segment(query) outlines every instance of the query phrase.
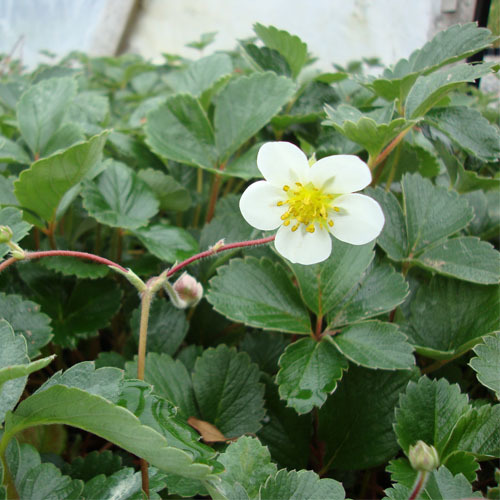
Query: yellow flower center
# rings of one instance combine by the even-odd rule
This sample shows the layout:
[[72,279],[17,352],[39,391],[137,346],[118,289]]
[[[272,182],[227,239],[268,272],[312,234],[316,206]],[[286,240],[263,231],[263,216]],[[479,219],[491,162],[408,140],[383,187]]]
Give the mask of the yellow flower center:
[[315,230],[315,222],[325,229],[327,224],[332,228],[334,224],[333,220],[328,218],[328,212],[332,209],[338,213],[340,208],[333,206],[333,201],[336,197],[336,195],[324,193],[310,183],[305,186],[296,181],[294,188],[284,184],[283,189],[288,194],[288,200],[277,202],[278,206],[288,205],[288,209],[281,217],[284,226],[289,226],[293,220],[297,222],[291,227],[291,231],[296,231],[302,223],[306,226],[306,231],[313,233]]

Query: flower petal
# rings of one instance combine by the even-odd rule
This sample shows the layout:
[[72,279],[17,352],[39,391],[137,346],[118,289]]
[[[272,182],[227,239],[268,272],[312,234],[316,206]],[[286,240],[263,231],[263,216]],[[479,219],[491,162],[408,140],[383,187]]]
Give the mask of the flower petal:
[[323,158],[311,166],[309,175],[311,182],[318,188],[323,189],[325,192],[333,194],[342,194],[355,192],[361,190],[370,184],[372,178],[369,167],[359,158],[353,155],[337,155]]
[[317,263],[326,260],[330,255],[332,246],[331,237],[327,231],[317,225],[315,232],[311,233],[306,231],[305,225],[301,224],[295,232],[291,231],[290,226],[287,227],[283,226],[278,230],[275,240],[275,247],[278,252],[293,263],[308,265]]
[[329,230],[333,235],[340,240],[353,245],[363,245],[373,240],[379,235],[383,228],[385,220],[383,212],[380,206],[376,201],[369,197],[361,194],[346,194],[335,199],[335,204],[340,210],[338,213],[333,211],[328,215],[334,222],[334,226]]
[[298,182],[306,182],[308,178],[309,166],[306,155],[294,144],[286,142],[270,142],[263,145],[259,150],[257,158],[257,165],[266,180],[272,184],[281,188],[285,185],[289,185]]
[[284,192],[280,189],[267,182],[262,180],[252,184],[245,190],[240,199],[240,210],[245,220],[252,226],[261,230],[270,230],[278,228],[282,223],[281,216],[286,210],[286,206],[279,207],[277,203],[286,197]]

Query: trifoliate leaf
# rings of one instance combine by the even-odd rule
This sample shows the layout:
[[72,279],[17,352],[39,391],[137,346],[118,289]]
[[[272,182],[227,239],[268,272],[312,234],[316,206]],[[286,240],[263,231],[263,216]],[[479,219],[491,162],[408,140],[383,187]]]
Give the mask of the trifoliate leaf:
[[310,319],[298,293],[283,268],[266,259],[258,260],[251,257],[243,259],[233,259],[228,265],[218,268],[217,275],[210,280],[210,289],[207,294],[207,299],[217,311],[235,321],[239,321],[259,328],[303,334],[308,334],[311,330]]
[[344,329],[337,335],[330,337],[331,342],[336,346],[341,353],[356,364],[370,368],[392,370],[411,369],[415,363],[412,346],[408,342],[405,335],[399,331],[397,325],[389,323],[371,320],[354,324]]
[[84,206],[91,216],[103,224],[115,227],[130,229],[136,229],[144,225],[158,212],[159,204],[150,188],[127,166],[118,162],[112,162],[95,182],[88,182],[85,186],[82,193]]
[[320,407],[325,403],[327,396],[335,390],[344,370],[348,367],[347,361],[332,344],[329,340],[325,338],[318,342],[310,338],[305,338],[289,344],[279,362],[281,368],[277,376],[280,396],[287,401],[287,405],[294,408],[298,413],[308,413],[315,407]]
[[477,372],[477,378],[481,384],[494,391],[498,399],[500,399],[500,372],[499,368],[500,364],[500,334],[497,333],[483,337],[483,343],[476,346],[473,350],[477,356],[472,358],[468,364]]
[[247,433],[254,433],[261,428],[261,421],[265,413],[264,406],[264,387],[259,381],[259,371],[257,365],[251,363],[247,354],[230,349],[226,345],[222,344],[215,349],[206,350],[201,357],[197,359],[193,374],[193,387],[201,419],[213,424],[227,437],[235,437]]
[[[396,372],[366,369],[350,366],[336,390],[319,412],[319,436],[326,446],[324,461],[331,468],[338,468],[344,470],[358,470],[382,464],[394,455],[399,449],[393,429],[394,411],[399,395],[414,376],[413,372],[409,370],[396,371]],[[367,408],[377,408],[376,412],[366,411]]]

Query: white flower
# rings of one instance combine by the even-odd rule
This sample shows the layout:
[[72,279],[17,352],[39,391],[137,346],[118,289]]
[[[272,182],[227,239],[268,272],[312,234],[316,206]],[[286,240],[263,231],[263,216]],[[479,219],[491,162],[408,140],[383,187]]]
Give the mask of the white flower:
[[384,215],[378,203],[370,197],[355,193],[371,183],[371,173],[367,165],[355,155],[341,155],[325,157],[310,166],[305,154],[295,145],[285,142],[269,142],[260,147],[257,159],[257,165],[265,179],[251,184],[240,197],[240,209],[245,220],[252,226],[261,230],[273,230],[278,228],[275,241],[276,250],[293,263],[314,264],[327,259],[331,252],[332,245],[330,234],[342,241],[355,245],[366,244],[379,236],[384,224]]

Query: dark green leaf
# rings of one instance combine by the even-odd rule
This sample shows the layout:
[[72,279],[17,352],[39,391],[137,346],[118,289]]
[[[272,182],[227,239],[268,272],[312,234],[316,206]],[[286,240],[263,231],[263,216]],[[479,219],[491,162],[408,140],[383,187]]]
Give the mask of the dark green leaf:
[[243,322],[248,325],[266,329],[283,331],[292,333],[309,334],[311,329],[309,316],[296,289],[282,267],[264,259],[260,260],[250,257],[243,259],[234,259],[226,266],[219,268],[215,277],[210,280],[210,289],[207,295],[207,299],[217,311],[235,321]]
[[91,91],[80,92],[70,104],[66,117],[66,122],[72,122],[79,125],[88,134],[96,134],[100,132],[101,127],[99,126],[105,119],[109,111],[109,102],[107,97]]
[[278,360],[288,344],[289,339],[282,334],[271,332],[254,331],[247,333],[239,345],[239,349],[246,352],[249,355],[253,362],[258,364],[261,371],[271,374],[275,374],[278,370]]
[[196,362],[193,374],[193,386],[201,418],[213,424],[227,437],[239,436],[245,433],[255,433],[261,426],[261,421],[265,413],[264,406],[264,387],[259,381],[259,371],[257,365],[251,363],[247,354],[239,353],[223,344],[214,349],[207,349]]
[[295,90],[295,84],[289,79],[269,72],[240,77],[231,81],[218,95],[216,102],[214,118],[216,144],[221,161],[224,161],[265,125],[269,122],[272,118],[292,96]]
[[343,372],[348,367],[348,363],[327,338],[318,342],[308,337],[289,344],[279,362],[281,368],[277,376],[280,396],[287,401],[287,405],[294,408],[298,413],[308,413],[315,407],[321,407],[325,402],[327,398],[337,387],[338,381],[342,378]]
[[497,333],[483,337],[483,343],[476,346],[473,350],[477,356],[471,359],[469,364],[477,373],[477,377],[479,381],[483,385],[495,392],[498,399],[500,399],[500,374],[499,370],[500,350],[500,334]]
[[[394,418],[394,411],[399,395],[413,376],[412,372],[408,370],[393,372],[366,369],[350,366],[348,371],[344,376],[338,388],[319,411],[319,436],[326,444],[324,463],[328,463],[330,467],[345,470],[356,470],[368,468],[384,463],[397,452],[398,446],[393,428]],[[377,411],[366,411],[371,408]]]
[[44,155],[46,146],[51,138],[61,125],[69,104],[76,95],[77,86],[75,78],[65,77],[63,78],[53,78],[44,80],[29,88],[21,97],[17,106],[17,117],[21,134],[35,156]]
[[260,489],[260,500],[317,500],[321,499],[338,500],[342,500],[346,497],[344,489],[340,483],[332,479],[327,478],[321,479],[315,472],[307,470],[302,470],[298,472],[294,470],[288,471],[282,468],[274,477],[270,477]]
[[120,456],[108,450],[103,452],[93,451],[89,453],[84,457],[77,457],[69,464],[65,464],[62,469],[63,473],[68,475],[75,479],[80,479],[84,481],[87,481],[100,474],[111,475],[118,471],[122,468],[122,460]]
[[[45,221],[54,220],[57,207],[68,190],[83,180],[99,161],[108,132],[104,131],[99,135],[93,137],[88,141],[73,146],[65,151],[55,154],[50,157],[38,161],[32,164],[30,168],[22,172],[19,179],[15,184],[15,194],[23,208],[33,211]],[[33,219],[39,224],[39,220]]]
[[455,107],[437,108],[430,111],[426,116],[426,121],[439,130],[446,134],[458,147],[479,158],[484,161],[495,161],[500,154],[500,143],[498,139],[499,132],[498,128],[492,125],[483,117],[479,111],[468,107],[459,106]]
[[327,260],[319,264],[311,265],[290,264],[299,284],[302,296],[307,306],[317,314],[323,316],[334,307],[339,305],[349,292],[356,285],[374,257],[373,242],[363,245],[352,246],[337,239],[332,239],[332,253]]
[[168,98],[165,104],[148,114],[145,129],[147,141],[152,150],[160,156],[190,165],[204,168],[213,169],[217,167],[218,155],[215,146],[214,134],[210,123],[198,100],[189,94],[180,94]]
[[339,351],[350,360],[359,365],[370,368],[391,370],[410,369],[414,366],[415,360],[412,353],[413,349],[397,326],[393,324],[373,320],[359,323],[346,327],[341,333],[329,338]]
[[444,448],[459,418],[467,412],[469,408],[467,395],[461,393],[457,384],[451,385],[445,379],[431,380],[426,377],[421,377],[418,383],[410,382],[405,393],[401,396],[399,406],[396,410],[396,421],[395,430],[400,444],[407,455],[410,446],[421,440],[437,449],[441,460],[445,459]]
[[414,260],[417,265],[443,275],[474,283],[485,284],[497,284],[500,280],[500,254],[491,244],[474,237],[460,237],[445,241],[426,250]]
[[286,60],[277,50],[271,49],[268,47],[259,47],[252,43],[243,44],[243,48],[248,56],[252,59],[259,69],[263,71],[272,71],[277,74],[289,77],[291,76],[291,70],[289,65]]
[[377,263],[368,268],[358,285],[349,292],[348,296],[329,313],[329,329],[333,330],[337,327],[382,314],[390,311],[403,302],[408,293],[408,286],[403,276],[395,271],[390,265],[383,263]]
[[269,49],[274,49],[282,55],[289,65],[291,69],[293,78],[296,78],[307,60],[307,46],[297,35],[292,35],[286,31],[280,30],[273,26],[265,26],[257,22],[254,26],[254,30],[259,37]]
[[105,277],[109,273],[109,268],[106,266],[86,261],[76,258],[62,256],[60,257],[49,257],[45,258],[40,262],[43,266],[50,270],[59,272],[66,276],[75,276],[79,278],[83,278],[93,279]]
[[49,342],[52,336],[52,329],[50,325],[50,319],[47,315],[40,312],[40,305],[31,301],[25,300],[19,295],[7,295],[0,292],[0,319],[5,319],[12,327],[15,333],[20,333],[25,337],[28,350],[28,355],[31,359],[39,354],[39,350]]
[[148,220],[158,212],[159,204],[150,188],[127,166],[118,162],[112,162],[98,178],[96,183],[87,183],[82,193],[84,206],[88,211],[90,215],[102,223],[110,226],[130,229],[134,229],[147,224]]
[[435,276],[429,285],[422,285],[411,303],[411,312],[409,326],[404,328],[411,342],[419,353],[435,359],[449,359],[457,356],[467,351],[479,343],[481,337],[497,330],[499,317],[499,294],[497,286],[490,286],[474,285],[460,281],[447,279]]
[[188,231],[180,227],[172,226],[164,224],[155,224],[144,228],[136,229],[133,233],[149,251],[152,254],[161,260],[170,263],[184,260],[198,252],[198,244]]

